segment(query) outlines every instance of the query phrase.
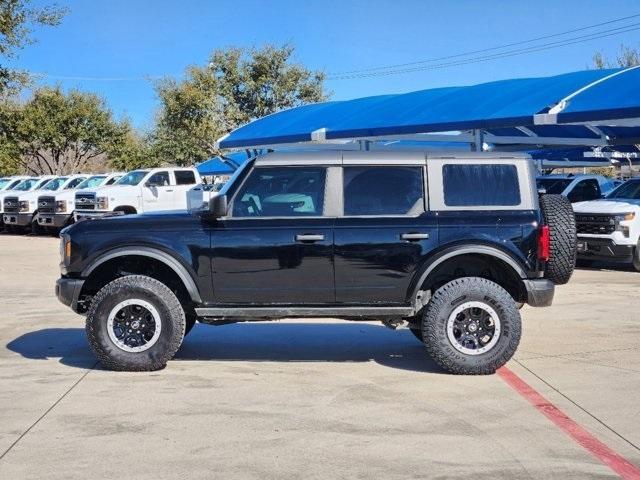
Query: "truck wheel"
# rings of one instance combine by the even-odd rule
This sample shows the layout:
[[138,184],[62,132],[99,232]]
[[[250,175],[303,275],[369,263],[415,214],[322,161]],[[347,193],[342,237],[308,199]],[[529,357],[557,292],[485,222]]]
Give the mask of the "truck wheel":
[[183,339],[185,330],[185,316],[181,305],[175,295],[167,286],[152,278],[140,275],[130,275],[114,280],[101,289],[95,296],[87,313],[86,330],[90,345],[104,367],[111,370],[130,371],[151,371],[163,368],[179,348]]
[[449,282],[437,290],[425,309],[422,322],[422,331],[427,351],[438,365],[449,372],[457,374],[491,374],[506,363],[516,351],[521,335],[521,318],[515,302],[508,292],[494,282],[478,277],[464,277]]
[[550,236],[550,257],[545,267],[545,277],[558,285],[568,283],[576,264],[577,246],[577,233],[574,211],[568,199],[562,195],[544,194],[538,197],[545,222],[549,226]]

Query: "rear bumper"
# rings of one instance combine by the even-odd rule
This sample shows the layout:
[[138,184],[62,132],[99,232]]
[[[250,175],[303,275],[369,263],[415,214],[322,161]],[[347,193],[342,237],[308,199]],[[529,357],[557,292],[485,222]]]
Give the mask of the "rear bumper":
[[63,304],[70,307],[77,312],[78,300],[84,281],[81,279],[59,278],[56,282],[55,293],[59,301]]
[[66,225],[66,224],[71,217],[71,214],[39,214],[37,220],[39,226],[46,227],[50,227],[61,228]]
[[[578,250],[577,255],[579,260],[606,261],[611,262],[632,263],[635,247],[634,245],[619,245],[610,239],[603,239],[588,237],[578,237]],[[584,249],[579,247],[584,244]]]
[[33,215],[34,214],[28,213],[25,214],[13,213],[8,214],[6,212],[3,217],[4,224],[8,225],[17,226],[28,226],[31,222]]
[[527,303],[534,307],[543,307],[550,306],[553,300],[555,289],[555,284],[547,279],[532,279],[523,281],[527,292]]

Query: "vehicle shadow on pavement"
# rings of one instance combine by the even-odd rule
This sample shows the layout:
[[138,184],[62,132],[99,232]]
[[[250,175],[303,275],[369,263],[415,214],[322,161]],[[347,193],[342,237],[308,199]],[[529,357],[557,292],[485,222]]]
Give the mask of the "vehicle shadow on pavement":
[[[267,322],[263,323],[244,323],[216,326],[197,324],[184,342],[173,361],[190,361],[307,362],[363,362],[374,361],[381,365],[406,370],[423,372],[446,373],[430,359],[425,349],[407,329],[393,331],[382,326],[356,322],[334,323],[288,323]],[[5,347],[29,359],[42,360],[58,358],[62,364],[78,368],[91,368],[95,362],[95,358],[88,345],[84,330],[80,328],[47,328],[23,334],[10,342]]]

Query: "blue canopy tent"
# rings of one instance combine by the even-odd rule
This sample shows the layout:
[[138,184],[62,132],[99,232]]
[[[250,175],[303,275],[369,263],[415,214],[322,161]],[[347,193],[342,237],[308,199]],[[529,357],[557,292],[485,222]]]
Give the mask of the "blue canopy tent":
[[437,88],[401,94],[366,97],[352,100],[327,102],[296,107],[261,118],[239,128],[218,140],[218,147],[223,149],[278,148],[295,146],[358,146],[366,149],[371,142],[402,140],[424,142],[460,142],[474,149],[533,149],[551,146],[575,146],[598,147],[613,145],[632,145],[640,141],[640,66],[624,69],[588,70],[549,77],[505,80],[464,87]]
[[248,156],[242,152],[234,152],[221,156],[216,156],[197,165],[196,167],[200,175],[230,175],[247,160]]

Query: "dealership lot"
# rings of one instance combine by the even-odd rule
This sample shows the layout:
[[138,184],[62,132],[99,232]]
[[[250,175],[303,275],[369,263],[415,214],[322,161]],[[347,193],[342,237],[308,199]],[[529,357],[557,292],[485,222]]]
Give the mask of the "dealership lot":
[[[119,475],[135,478],[305,478],[425,478],[471,475],[481,478],[616,478],[615,473],[555,425],[499,376],[467,377],[445,375],[428,359],[422,347],[408,331],[394,332],[374,323],[349,323],[323,319],[214,327],[197,325],[174,360],[162,371],[150,373],[117,373],[101,370],[89,349],[83,333],[83,319],[58,303],[52,292],[58,273],[58,244],[57,239],[0,235],[0,287],[3,294],[0,334],[0,478],[113,478]],[[640,411],[635,393],[640,391],[640,295],[640,275],[633,271],[577,270],[570,284],[557,289],[555,306],[545,309],[523,308],[524,332],[520,348],[507,367],[617,454],[640,467]]]

